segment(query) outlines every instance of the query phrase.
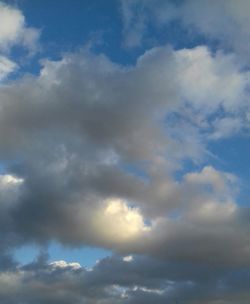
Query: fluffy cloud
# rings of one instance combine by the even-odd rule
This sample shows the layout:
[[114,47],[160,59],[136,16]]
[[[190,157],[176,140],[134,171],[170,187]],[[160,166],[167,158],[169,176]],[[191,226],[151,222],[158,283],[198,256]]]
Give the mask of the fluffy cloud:
[[0,37],[0,49],[3,51],[7,51],[13,46],[19,44],[33,52],[36,49],[39,36],[39,31],[33,28],[27,27],[25,23],[25,18],[22,12],[17,8],[8,5],[0,1],[0,18],[1,22]]
[[195,108],[199,108],[203,107],[207,115],[209,111],[214,111],[219,105],[223,105],[227,110],[235,110],[238,106],[239,102],[243,103],[246,102],[246,96],[244,96],[244,91],[249,81],[249,73],[240,73],[240,66],[237,66],[235,58],[231,55],[226,55],[218,53],[213,56],[206,47],[198,47],[191,50],[183,49],[176,52],[176,58],[179,70],[178,73],[178,82],[180,84],[183,96],[186,100],[191,102]]
[[[249,209],[236,204],[240,181],[233,175],[203,164],[209,161],[208,143],[247,129],[250,109],[248,100],[249,72],[237,62],[237,56],[219,51],[213,52],[204,46],[179,50],[167,46],[150,49],[141,55],[134,66],[123,66],[114,63],[104,55],[96,55],[85,49],[73,54],[66,54],[59,61],[43,60],[39,76],[30,75],[0,86],[0,160],[4,168],[0,180],[0,238],[2,249],[0,256],[0,301],[5,304],[24,303],[126,303],[164,303],[177,298],[194,304],[200,301],[211,304],[222,301],[244,303],[249,299],[249,288],[244,285],[240,294],[235,287],[249,277]],[[111,249],[117,255],[100,261],[90,270],[83,269],[78,263],[68,263],[61,261],[48,262],[42,259],[25,266],[17,266],[10,254],[12,249],[24,244],[33,243],[45,246],[52,239],[68,246],[92,245]],[[16,43],[26,45],[24,36],[28,29],[19,10],[2,5],[2,12],[12,25],[1,33],[2,49],[5,50]],[[187,160],[199,165],[199,169],[184,170],[182,165]],[[5,60],[2,77],[11,71],[10,63]],[[131,11],[127,8],[127,31],[130,27]]]
[[111,199],[106,202],[104,206],[104,210],[100,210],[98,215],[94,216],[94,221],[93,225],[96,226],[102,239],[106,239],[107,238],[122,243],[133,238],[137,239],[143,236],[143,232],[151,230],[144,225],[143,218],[138,209],[129,207],[126,203],[121,200],[115,199]]
[[[232,116],[232,104],[238,103],[237,117],[241,118],[245,105],[245,98],[237,100],[229,98],[227,89],[221,91],[222,83],[229,78],[238,78],[236,88],[241,96],[245,96],[246,77],[226,54],[215,57],[204,48],[174,51],[167,47],[152,49],[141,56],[135,66],[127,67],[116,65],[103,55],[94,55],[84,50],[80,53],[68,55],[59,61],[44,61],[40,76],[26,78],[1,88],[0,153],[2,161],[9,163],[8,172],[22,181],[15,203],[5,204],[2,225],[4,233],[2,237],[7,246],[33,241],[41,243],[54,239],[66,244],[77,245],[86,244],[110,248],[119,252],[148,254],[167,259],[187,260],[192,258],[205,262],[216,256],[218,261],[229,263],[248,263],[247,248],[249,242],[245,234],[247,223],[235,201],[237,190],[237,178],[208,166],[200,172],[190,172],[184,175],[180,181],[175,180],[174,175],[181,161],[188,158],[195,160],[196,153],[188,150],[189,129],[178,129],[177,124],[185,123],[196,131],[192,136],[192,141],[198,141],[203,131],[213,135],[210,116],[211,112],[218,121],[218,111],[223,109],[225,117]],[[200,85],[200,93],[195,90],[195,80],[200,69],[210,80],[209,87]],[[199,157],[203,158],[206,150],[206,141],[202,140],[197,146]],[[204,108],[207,102],[206,95],[207,90],[214,92],[211,96],[211,107]],[[228,251],[221,246],[223,237],[228,239]],[[228,66],[229,76],[225,71]],[[178,136],[180,130],[183,138]],[[199,69],[194,68],[199,63]],[[194,250],[199,245],[200,250]]]

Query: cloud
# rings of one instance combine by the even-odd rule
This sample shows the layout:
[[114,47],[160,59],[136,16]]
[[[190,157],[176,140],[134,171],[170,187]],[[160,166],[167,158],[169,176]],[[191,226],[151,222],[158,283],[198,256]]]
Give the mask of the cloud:
[[[230,188],[238,188],[231,175],[206,167],[199,173],[188,173],[179,183],[173,176],[183,160],[190,159],[200,161],[205,157],[207,141],[201,139],[203,133],[214,134],[211,123],[217,121],[222,108],[226,117],[231,117],[237,103],[239,109],[233,114],[244,120],[246,72],[239,69],[231,56],[220,54],[213,56],[205,47],[176,51],[168,47],[159,47],[148,51],[139,58],[135,66],[125,67],[115,64],[103,55],[94,55],[85,50],[75,54],[68,54],[58,61],[44,60],[40,75],[23,78],[1,88],[0,93],[1,102],[0,125],[1,161],[9,163],[6,174],[15,176],[22,181],[14,203],[5,204],[2,227],[15,237],[2,236],[8,246],[32,241],[43,243],[53,239],[76,246],[84,244],[102,246],[126,253],[138,252],[158,255],[157,249],[170,243],[169,255],[175,255],[175,244],[184,232],[191,243],[196,224],[204,221],[206,228],[195,240],[206,239],[205,235],[217,239],[209,225],[216,223],[219,229],[223,229],[224,222],[230,222],[233,227],[238,222],[235,192]],[[233,89],[239,93],[239,99],[228,92],[231,88],[224,88],[222,84],[235,78],[237,84]],[[199,92],[195,88],[196,78],[201,82]],[[159,249],[159,255],[165,255],[167,251]],[[208,101],[206,96],[208,91],[212,92]],[[214,248],[214,252],[222,250],[220,246]],[[169,239],[168,232],[176,231]],[[214,80],[206,84],[205,78]],[[206,259],[206,255],[201,254],[201,259]],[[243,234],[244,227],[238,230]],[[214,121],[209,117],[213,113]],[[175,219],[182,218],[183,222]]]
[[207,2],[203,1],[190,0],[190,1],[185,1],[181,18],[182,18],[184,23],[188,26],[190,25],[195,27],[197,31],[207,36],[212,39],[217,40],[223,47],[236,53],[244,62],[249,62],[249,56],[248,52],[249,46],[249,33],[248,29],[250,25],[249,20],[249,2],[245,0],[241,0],[236,2],[232,0],[226,1],[224,0]]
[[225,55],[219,52],[214,55],[205,47],[198,47],[191,50],[183,49],[176,52],[176,58],[179,69],[178,74],[180,86],[183,91],[183,96],[187,101],[191,101],[192,105],[196,108],[203,107],[207,115],[209,111],[214,111],[219,105],[223,105],[227,109],[232,111],[237,108],[239,102],[243,103],[247,97],[244,95],[244,91],[249,81],[249,74],[240,73],[240,68],[237,64],[235,58],[231,55]]
[[171,3],[170,1],[165,1],[159,0],[155,1],[135,0],[120,0],[121,6],[123,29],[123,43],[125,47],[130,48],[137,48],[142,46],[145,42],[151,41],[152,45],[152,37],[148,34],[148,30],[149,26],[158,27],[158,25],[166,23],[170,21],[177,16],[175,7]]
[[98,234],[100,234],[102,240],[108,239],[119,243],[119,242],[123,243],[127,240],[136,239],[143,237],[144,232],[150,231],[150,228],[145,226],[143,218],[138,208],[129,207],[127,203],[119,199],[110,199],[104,203],[104,210],[100,210],[98,214],[94,216],[94,221],[93,225],[98,230]]
[[17,69],[17,64],[14,62],[5,57],[0,55],[0,81],[4,80],[8,75]]
[[125,44],[131,47],[140,47],[146,43],[150,37],[150,28],[154,29],[156,33],[168,32],[171,27],[171,23],[177,21],[180,29],[184,32],[186,31],[186,35],[187,41],[192,40],[201,35],[212,42],[219,45],[219,48],[237,54],[239,61],[249,64],[249,19],[249,1],[245,0],[233,1],[235,0],[221,0],[217,1],[213,0],[208,2],[204,0],[187,0],[176,2],[159,0],[155,1],[135,0],[121,0],[121,9],[123,17],[124,38]]
[[242,120],[239,118],[231,117],[225,117],[227,118],[222,118],[217,120],[214,122],[214,126],[215,132],[211,134],[210,138],[215,140],[217,139],[229,137],[233,135],[238,133],[238,131],[244,128]]
[[249,278],[249,269],[242,270],[233,268],[227,269],[220,267],[212,272],[209,267],[197,264],[187,264],[165,263],[159,260],[138,256],[128,263],[118,256],[113,256],[104,259],[94,266],[92,270],[87,270],[75,263],[68,263],[64,261],[56,261],[49,263],[45,260],[38,260],[24,266],[18,266],[10,271],[2,272],[0,276],[0,297],[3,304],[11,304],[20,301],[28,304],[35,302],[40,303],[44,302],[53,304],[58,303],[96,303],[100,304],[107,303],[149,303],[153,301],[157,303],[163,303],[167,301],[188,301],[193,304],[201,300],[205,303],[216,303],[224,298],[225,303],[233,303],[234,299],[239,303],[245,303],[249,299],[248,284],[241,285],[241,293],[238,292],[238,285]]
[[0,50],[3,52],[9,51],[12,46],[18,45],[22,46],[32,52],[36,50],[39,37],[39,32],[36,28],[27,27],[25,23],[25,18],[22,12],[17,8],[8,5],[0,1],[0,17],[2,25],[0,31]]
[[25,19],[23,15],[19,10],[6,5],[7,4],[1,3],[0,11],[0,15],[1,19],[3,22],[3,24],[1,28],[0,35],[1,46],[2,48],[7,47],[9,43],[10,44],[15,43],[18,38],[19,33],[21,32],[24,26],[24,19]]
[[[103,54],[95,54],[85,48],[73,53],[64,54],[60,60],[41,59],[41,69],[39,75],[26,75],[8,83],[5,79],[19,67],[9,58],[14,46],[22,47],[32,54],[37,48],[39,31],[28,26],[22,13],[18,8],[0,3],[0,19],[4,21],[0,31],[0,80],[6,81],[0,87],[0,238],[1,245],[0,262],[0,302],[4,304],[30,303],[67,304],[104,304],[163,303],[174,302],[216,304],[249,303],[250,249],[249,224],[250,210],[237,202],[241,181],[232,173],[217,169],[210,164],[209,145],[219,140],[249,131],[249,72],[244,64],[248,59],[248,9],[247,2],[217,1],[208,2],[191,0],[177,2],[175,1],[122,1],[124,47],[140,47],[150,36],[147,30],[154,23],[156,32],[165,29],[173,21],[219,44],[213,51],[207,46],[177,49],[170,46],[154,47],[139,56],[135,64],[128,66],[119,65]],[[101,260],[90,269],[86,269],[77,262],[53,261],[43,251],[31,264],[19,265],[12,256],[12,251],[22,245],[35,244],[44,248],[53,240],[70,247],[92,246],[110,249],[114,255]],[[190,168],[185,168],[185,162],[191,162]]]
[[0,175],[0,191],[1,189],[0,200],[2,201],[1,208],[5,208],[4,207],[8,208],[18,200],[20,193],[22,184],[24,181],[23,179],[9,174],[3,174],[5,175]]
[[26,23],[25,18],[21,10],[15,7],[0,1],[0,18],[1,22],[0,35],[0,84],[4,82],[5,83],[10,75],[17,70],[20,69],[20,63],[22,55],[15,55],[15,60],[12,59],[13,55],[13,50],[17,48],[22,49],[30,56],[37,52],[39,47],[39,42],[40,30],[27,26]]
[[[114,63],[104,55],[95,55],[85,49],[73,54],[66,54],[59,61],[43,60],[39,76],[27,76],[0,87],[0,160],[7,166],[0,178],[1,193],[0,198],[0,238],[3,251],[0,258],[0,264],[3,270],[0,274],[0,300],[5,304],[14,304],[19,300],[26,303],[161,303],[175,299],[178,295],[195,303],[202,298],[210,304],[229,294],[240,302],[243,298],[230,290],[235,282],[231,278],[231,273],[239,275],[239,282],[250,274],[239,272],[242,267],[249,268],[249,211],[237,204],[238,179],[233,175],[203,164],[207,159],[209,141],[230,135],[236,129],[230,127],[233,119],[242,121],[238,133],[247,119],[245,114],[249,108],[247,101],[248,72],[236,63],[235,57],[221,52],[213,53],[203,46],[190,49],[174,50],[170,46],[152,48],[140,56],[134,66],[122,66]],[[30,242],[46,246],[52,239],[68,246],[92,245],[111,249],[117,255],[110,259],[102,260],[90,271],[82,268],[79,264],[62,261],[47,262],[41,259],[29,265],[17,267],[9,254],[13,248]],[[186,159],[200,164],[201,169],[184,172],[178,180],[176,174]],[[221,132],[223,121],[228,131]],[[244,290],[249,296],[247,286]]]
[[66,269],[68,268],[72,270],[76,270],[81,268],[81,265],[78,263],[74,262],[68,263],[63,260],[59,260],[61,261],[55,261],[50,263],[50,266],[54,269]]

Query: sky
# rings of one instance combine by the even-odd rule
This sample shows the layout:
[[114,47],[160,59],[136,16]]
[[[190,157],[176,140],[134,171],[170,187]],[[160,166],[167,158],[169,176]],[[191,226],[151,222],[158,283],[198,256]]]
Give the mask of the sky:
[[0,1],[0,303],[5,304],[172,304],[248,304],[250,300],[250,189],[250,140],[250,2],[246,0],[110,0],[79,1],[20,0]]

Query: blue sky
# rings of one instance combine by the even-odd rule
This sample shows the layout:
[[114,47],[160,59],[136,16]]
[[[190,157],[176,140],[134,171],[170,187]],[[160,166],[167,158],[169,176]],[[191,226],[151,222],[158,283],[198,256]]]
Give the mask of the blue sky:
[[[122,19],[121,12],[122,8],[118,1],[81,1],[75,0],[73,6],[69,1],[65,0],[60,1],[60,9],[56,0],[50,4],[49,10],[43,1],[37,1],[33,3],[25,0],[18,3],[29,23],[43,32],[40,38],[41,48],[39,54],[31,59],[24,68],[35,72],[39,72],[38,57],[47,57],[53,59],[59,59],[64,52],[73,52],[86,45],[90,44],[93,51],[99,53],[104,53],[110,57],[113,61],[123,64],[134,64],[139,55],[143,54],[145,50],[157,45],[171,44],[176,49],[187,47],[193,47],[204,43],[208,39],[200,34],[194,36],[190,32],[175,21],[170,24],[166,24],[163,29],[159,28],[155,29],[153,25],[149,25],[148,34],[149,38],[144,45],[139,45],[134,48],[127,48],[124,44]],[[20,47],[13,50],[13,54],[21,52]],[[215,48],[217,43],[211,42],[211,48]],[[12,0],[6,3],[13,3]]]
[[0,1],[0,239],[2,250],[0,256],[0,298],[4,304],[31,303],[103,304],[164,303],[178,300],[188,303],[218,304],[249,303],[250,289],[244,282],[248,282],[250,274],[249,240],[250,124],[250,56],[250,4],[244,0],[111,0],[79,1],[16,0],[12,1]]
[[[104,257],[111,256],[110,251],[103,249],[96,248],[90,247],[79,248],[63,247],[58,243],[52,242],[49,247],[48,252],[50,261],[59,260],[64,260],[69,263],[77,261],[83,266],[87,268],[91,268],[96,262]],[[15,253],[15,256],[19,263],[26,264],[31,263],[40,253],[43,249],[42,247],[38,247],[33,245],[25,245],[17,249]]]

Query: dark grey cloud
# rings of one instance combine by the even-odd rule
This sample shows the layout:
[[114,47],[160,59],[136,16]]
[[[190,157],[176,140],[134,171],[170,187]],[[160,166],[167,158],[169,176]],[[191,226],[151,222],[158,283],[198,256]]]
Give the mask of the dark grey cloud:
[[81,303],[150,303],[154,302],[159,303],[179,301],[189,303],[197,303],[201,301],[205,303],[229,303],[237,299],[238,303],[246,303],[249,298],[249,293],[247,284],[240,285],[242,281],[249,279],[250,272],[248,268],[235,268],[227,269],[222,266],[215,269],[211,266],[207,266],[197,263],[188,263],[176,264],[139,256],[127,262],[124,258],[117,256],[109,257],[98,262],[91,270],[87,270],[76,264],[60,261],[49,263],[41,256],[37,261],[1,274],[0,279],[1,284],[0,293],[1,302],[6,304],[19,302],[24,303]]

